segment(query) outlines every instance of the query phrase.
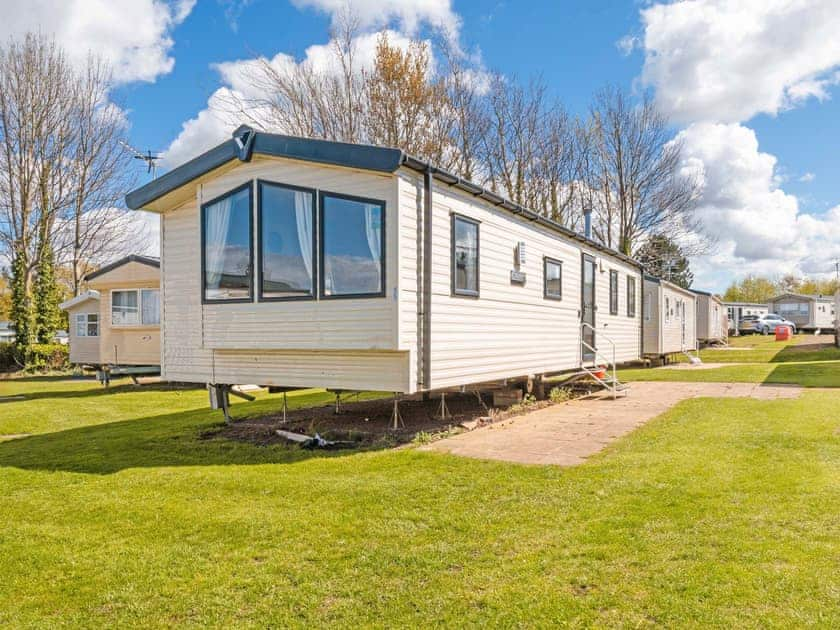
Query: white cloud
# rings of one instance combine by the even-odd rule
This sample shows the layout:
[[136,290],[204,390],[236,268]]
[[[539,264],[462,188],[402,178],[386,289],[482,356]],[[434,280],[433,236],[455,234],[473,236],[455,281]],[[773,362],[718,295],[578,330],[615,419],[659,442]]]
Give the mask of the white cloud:
[[[215,64],[214,67],[219,73],[222,84],[210,97],[206,108],[195,117],[184,123],[180,133],[163,154],[163,166],[170,169],[209,149],[228,138],[233,130],[244,122],[231,111],[230,103],[243,98],[251,100],[269,96],[249,80],[249,74],[260,62],[256,59],[246,59]],[[298,62],[290,55],[279,53],[269,61],[279,71],[289,70],[297,64],[316,72],[340,72],[332,49],[332,42],[307,47],[303,60]],[[356,55],[355,59],[361,69],[367,69],[372,66],[380,32],[362,34],[354,40]],[[411,40],[401,33],[387,31],[390,44],[406,50]],[[253,118],[260,119],[260,114],[252,108],[248,113]],[[284,132],[281,128],[273,131]]]
[[358,20],[360,28],[378,30],[395,21],[400,31],[409,35],[416,35],[421,24],[425,23],[449,36],[453,42],[457,41],[461,27],[461,17],[452,10],[451,0],[292,0],[293,4],[299,8],[314,8],[330,15],[334,22],[349,9]]
[[170,55],[173,44],[171,37],[172,30],[188,16],[197,0],[177,0],[169,2],[162,0],[28,0],[24,2],[5,2],[0,23],[0,41],[14,36],[19,37],[28,32],[38,32],[54,37],[73,61],[83,61],[90,52],[102,57],[112,65],[116,81],[125,83],[135,81],[153,81],[159,76],[172,70],[175,61]]
[[799,177],[798,181],[804,183],[808,183],[812,182],[816,179],[816,175],[814,173],[810,172],[806,172],[801,176]]
[[671,3],[657,3],[641,11],[644,30],[643,44],[646,54],[642,83],[656,88],[657,97],[664,109],[679,121],[743,122],[760,113],[775,114],[813,98],[824,100],[829,97],[828,87],[838,82],[836,69],[840,64],[840,11],[836,0],[681,0]]
[[834,258],[840,253],[840,233],[834,228],[840,220],[840,206],[822,215],[811,215],[801,212],[797,198],[778,187],[777,161],[774,156],[760,151],[754,131],[737,123],[694,123],[677,136],[684,144],[684,167],[697,175],[703,183],[703,195],[697,212],[707,232],[718,240],[719,246],[713,255],[697,259],[693,264],[698,270],[698,287],[704,282],[715,288],[722,289],[735,277],[749,273],[776,274],[792,272],[816,274],[830,272]]

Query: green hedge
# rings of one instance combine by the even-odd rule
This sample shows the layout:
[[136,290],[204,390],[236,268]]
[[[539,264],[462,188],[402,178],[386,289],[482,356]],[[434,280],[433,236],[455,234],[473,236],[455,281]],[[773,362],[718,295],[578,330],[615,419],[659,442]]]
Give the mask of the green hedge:
[[33,344],[30,351],[26,366],[26,370],[39,371],[53,371],[67,369],[69,366],[69,346],[61,344]]

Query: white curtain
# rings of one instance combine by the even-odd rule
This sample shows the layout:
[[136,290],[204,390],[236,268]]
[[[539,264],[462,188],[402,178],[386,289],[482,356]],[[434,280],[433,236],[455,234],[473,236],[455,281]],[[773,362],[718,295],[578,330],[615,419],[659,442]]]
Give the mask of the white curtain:
[[223,271],[227,234],[230,222],[233,205],[233,196],[228,196],[207,209],[205,232],[206,251],[205,267],[207,288],[218,289]]
[[310,193],[296,191],[294,194],[297,231],[299,246],[305,268],[311,283],[312,277],[312,247],[313,239],[312,210]]
[[141,323],[145,325],[160,325],[160,297],[159,290],[143,290],[141,302]]
[[372,258],[376,261],[377,265],[381,265],[381,226],[382,222],[381,211],[381,206],[370,204],[364,204],[365,218],[365,227],[367,242]]

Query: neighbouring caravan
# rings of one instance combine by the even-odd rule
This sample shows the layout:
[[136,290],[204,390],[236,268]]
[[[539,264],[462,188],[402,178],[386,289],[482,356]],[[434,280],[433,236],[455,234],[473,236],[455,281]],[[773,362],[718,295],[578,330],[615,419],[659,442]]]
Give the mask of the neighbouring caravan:
[[703,291],[692,289],[696,296],[696,303],[697,313],[696,317],[697,335],[697,340],[700,345],[716,343],[724,341],[727,337],[726,311],[720,298],[716,295]]
[[70,342],[69,358],[72,364],[97,367],[160,366],[160,263],[158,259],[146,256],[131,255],[106,266],[85,276],[88,291],[61,304],[61,308],[68,312]]
[[737,335],[741,323],[745,316],[760,316],[768,314],[770,312],[767,304],[736,302],[724,302],[723,304],[727,312],[727,328],[730,333]]
[[644,301],[643,305],[644,321],[644,355],[664,358],[670,355],[697,349],[696,312],[696,295],[692,292],[672,283],[646,274],[644,278]]
[[825,330],[833,329],[835,320],[835,302],[833,296],[813,295],[806,295],[790,293],[786,293],[771,299],[768,304],[771,311],[792,322],[796,325],[797,330],[814,331],[818,329]]
[[641,269],[635,261],[477,186],[394,149],[274,135],[240,127],[229,140],[127,195],[127,206],[162,214],[163,378],[225,386],[244,382],[277,387],[318,387],[410,393],[571,370],[607,359],[621,363],[638,360],[642,354]]
[[834,325],[835,333],[835,346],[840,347],[840,289],[838,289],[835,294],[834,299],[834,305],[835,321]]

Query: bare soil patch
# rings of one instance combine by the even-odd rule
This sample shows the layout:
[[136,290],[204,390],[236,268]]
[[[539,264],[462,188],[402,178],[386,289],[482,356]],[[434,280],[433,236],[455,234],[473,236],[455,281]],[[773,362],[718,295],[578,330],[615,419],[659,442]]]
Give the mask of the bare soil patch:
[[[437,435],[454,433],[509,417],[514,414],[490,409],[490,395],[482,396],[482,405],[475,394],[448,393],[445,398],[449,414],[445,419],[438,417],[440,402],[439,395],[424,401],[419,396],[400,400],[399,407],[404,426],[394,429],[392,420],[393,402],[391,398],[354,402],[342,402],[338,414],[333,405],[292,410],[288,411],[285,423],[281,413],[246,419],[205,434],[209,438],[219,437],[262,445],[285,443],[275,432],[280,429],[312,436],[317,433],[326,440],[347,440],[355,442],[359,448],[385,448],[410,442],[420,435],[430,440]],[[533,404],[528,410],[551,404],[547,402]]]

